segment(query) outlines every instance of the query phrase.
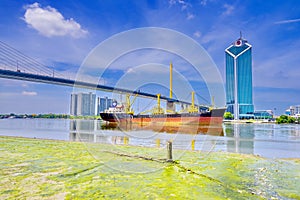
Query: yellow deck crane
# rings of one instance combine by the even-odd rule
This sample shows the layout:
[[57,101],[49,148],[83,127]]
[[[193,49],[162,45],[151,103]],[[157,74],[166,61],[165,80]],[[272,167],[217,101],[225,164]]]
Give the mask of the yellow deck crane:
[[195,113],[199,112],[199,110],[197,106],[195,106],[195,100],[194,95],[195,97],[195,93],[193,90],[191,94],[192,94],[191,97],[192,95],[192,100],[191,104],[188,108],[188,112],[191,113]]
[[130,99],[131,95],[130,94],[126,94],[126,99],[125,112],[128,114],[132,114],[133,116],[134,112],[132,108],[132,105],[135,101],[138,95],[138,94],[135,95],[132,101]]
[[160,98],[161,94],[157,94],[157,106],[156,106],[152,109],[152,113],[155,115],[162,114],[164,114],[164,110],[163,109],[160,105]]

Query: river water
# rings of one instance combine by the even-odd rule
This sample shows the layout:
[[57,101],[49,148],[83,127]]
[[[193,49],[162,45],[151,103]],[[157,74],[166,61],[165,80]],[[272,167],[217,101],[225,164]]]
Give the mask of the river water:
[[[173,140],[173,148],[180,149],[210,151],[220,151],[259,155],[268,158],[300,158],[300,125],[296,124],[281,125],[277,124],[225,124],[217,131],[214,129],[199,129],[191,127],[174,130],[169,131],[158,127],[154,127],[139,129],[133,127],[127,128],[114,128],[103,126],[107,123],[97,120],[80,120],[58,119],[0,119],[0,135],[5,136],[19,136],[23,137],[62,140],[79,141],[88,143],[93,142],[97,142],[111,144],[121,144],[150,147],[159,147],[163,148],[169,140]],[[197,130],[196,134],[191,134],[191,130]]]

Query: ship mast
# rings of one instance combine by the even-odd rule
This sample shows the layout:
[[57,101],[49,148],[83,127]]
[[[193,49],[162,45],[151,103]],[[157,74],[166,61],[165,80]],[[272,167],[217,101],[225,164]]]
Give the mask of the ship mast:
[[195,92],[193,91],[191,92],[192,100],[190,107],[189,105],[188,112],[191,113],[195,113],[199,112],[198,107],[195,106],[195,96],[194,98]]
[[169,93],[170,91],[169,96],[171,100],[172,98],[172,71],[173,65],[172,67],[172,62],[170,62],[170,84],[169,82],[170,86]]
[[164,110],[163,109],[160,105],[160,98],[161,94],[157,94],[157,106],[152,109],[152,113],[155,115],[162,114],[164,114]]

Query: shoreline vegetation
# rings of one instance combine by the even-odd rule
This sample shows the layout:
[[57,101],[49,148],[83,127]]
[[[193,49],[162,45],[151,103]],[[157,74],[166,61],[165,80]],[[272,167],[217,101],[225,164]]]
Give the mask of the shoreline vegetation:
[[[280,115],[279,117],[273,118],[251,119],[237,120],[233,120],[233,115],[229,112],[225,112],[224,114],[224,118],[223,122],[228,123],[267,123],[288,124],[298,124],[300,123],[300,119],[297,117],[290,116],[284,115]],[[51,113],[45,114],[17,114],[11,113],[9,114],[0,114],[0,119],[17,118],[17,119],[34,118],[58,119],[77,119],[96,120],[101,120],[101,116],[76,116],[65,114],[55,114]]]
[[221,152],[173,150],[173,156],[174,162],[165,162],[167,155],[165,148],[154,148],[136,147],[125,145],[116,145],[35,139],[15,137],[0,136],[0,199],[127,199],[287,199],[300,199],[300,159],[267,159],[256,156]]
[[263,117],[256,119],[252,119],[234,120],[233,114],[229,112],[225,112],[224,114],[224,118],[223,122],[228,123],[268,123],[285,124],[299,124],[300,122],[300,121],[299,117],[285,115],[281,115],[278,117],[274,117],[273,119],[273,116]]

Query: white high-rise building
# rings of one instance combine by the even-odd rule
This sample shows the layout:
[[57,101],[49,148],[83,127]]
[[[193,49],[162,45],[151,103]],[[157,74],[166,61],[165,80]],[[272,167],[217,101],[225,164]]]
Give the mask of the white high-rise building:
[[295,116],[299,117],[300,115],[300,105],[293,105],[295,106],[290,106],[289,111],[289,113],[291,116]]
[[71,101],[70,110],[70,114],[76,116],[84,116],[95,115],[95,111],[96,95],[90,92],[91,93],[85,93],[71,94]]

